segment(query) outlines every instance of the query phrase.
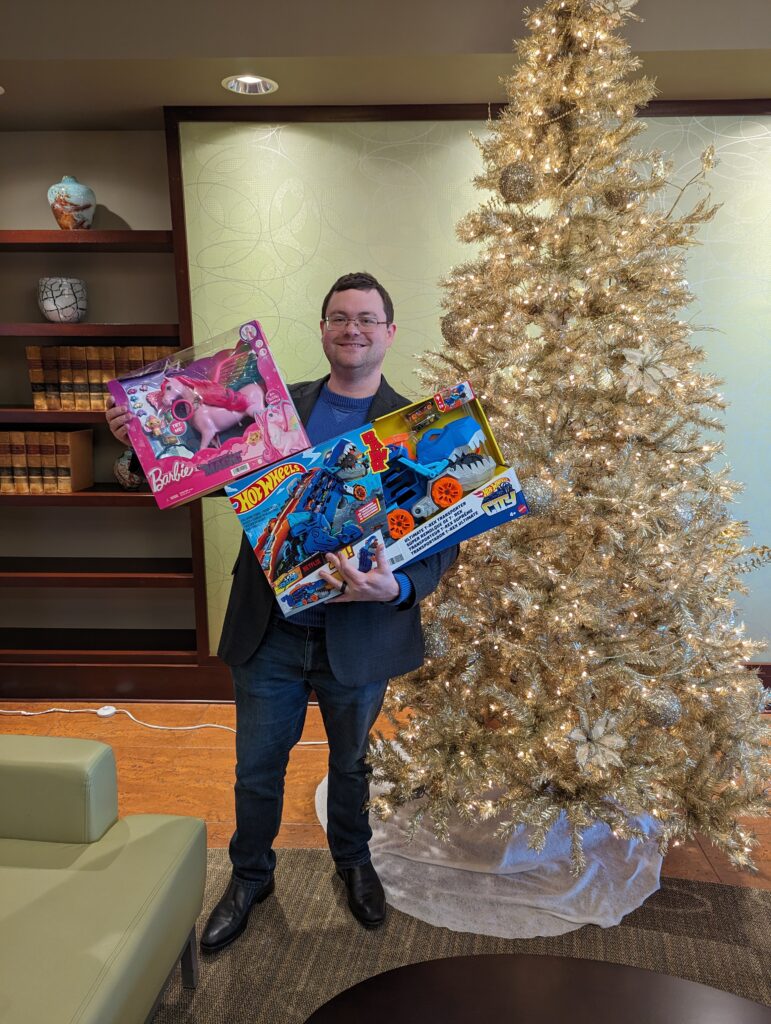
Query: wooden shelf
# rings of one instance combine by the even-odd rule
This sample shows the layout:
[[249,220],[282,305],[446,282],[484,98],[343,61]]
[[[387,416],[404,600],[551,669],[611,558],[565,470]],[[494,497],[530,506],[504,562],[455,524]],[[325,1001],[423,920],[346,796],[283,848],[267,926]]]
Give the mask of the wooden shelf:
[[104,340],[134,338],[167,338],[179,340],[179,325],[164,323],[145,323],[135,324],[113,323],[106,324],[92,323],[69,324],[44,322],[38,323],[20,322],[16,323],[4,322],[0,324],[0,337],[67,338],[96,338]]
[[196,664],[196,630],[103,629],[1,628],[0,633],[0,664],[160,664]]
[[70,411],[53,411],[35,410],[31,407],[23,406],[21,407],[0,407],[0,424],[18,423],[23,424],[46,424],[51,425],[60,424],[71,428],[79,425],[96,424],[106,424],[105,412],[96,410]]
[[106,507],[115,506],[157,508],[157,503],[147,487],[136,491],[126,491],[117,484],[99,483],[90,488],[67,494],[0,494],[0,506],[14,506],[18,507],[71,506]]
[[192,560],[187,559],[81,558],[48,558],[2,557],[0,561],[0,586],[6,587],[151,588],[193,588]]
[[106,231],[80,230],[66,231],[59,229],[46,230],[0,230],[0,252],[64,252],[69,251],[127,253],[173,253],[172,231],[135,230],[114,230]]

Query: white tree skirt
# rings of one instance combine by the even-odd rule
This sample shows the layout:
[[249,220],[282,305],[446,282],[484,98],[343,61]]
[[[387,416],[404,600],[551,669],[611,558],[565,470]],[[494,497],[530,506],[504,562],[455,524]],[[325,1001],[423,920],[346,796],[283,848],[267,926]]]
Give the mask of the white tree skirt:
[[[404,832],[410,809],[407,805],[385,823],[372,817],[373,838],[370,847],[373,861],[384,887],[389,905],[429,923],[457,931],[511,938],[560,935],[590,923],[605,927],[615,925],[659,888],[662,859],[653,840],[639,843],[615,838],[608,827],[598,823],[583,835],[587,867],[578,879],[571,874],[569,833],[564,815],[550,831],[545,847],[539,854],[528,848],[525,828],[519,828],[507,842],[494,837],[495,821],[473,826],[457,821],[451,830],[452,840],[444,844],[423,826],[409,843]],[[325,776],[316,791],[316,814],[326,830],[327,780]],[[654,832],[653,819],[640,819],[639,823],[650,837]]]

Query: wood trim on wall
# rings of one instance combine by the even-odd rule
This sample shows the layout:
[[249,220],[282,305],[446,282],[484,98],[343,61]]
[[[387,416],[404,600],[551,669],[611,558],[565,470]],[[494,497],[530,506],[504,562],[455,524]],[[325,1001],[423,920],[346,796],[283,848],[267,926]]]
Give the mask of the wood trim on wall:
[[[416,120],[486,120],[488,116],[495,117],[505,108],[506,103],[380,105],[304,105],[290,106],[272,105],[249,107],[212,106],[208,107],[164,107],[168,146],[170,133],[174,136],[174,151],[178,180],[181,185],[181,171],[179,167],[179,136],[174,130],[182,122],[283,122],[287,123],[310,122],[338,122]],[[771,113],[771,98],[750,99],[655,100],[637,112],[644,117],[720,116],[759,115]],[[175,253],[177,248],[174,196],[172,193],[172,222],[175,233]],[[169,148],[169,166],[170,186],[174,186],[172,175],[172,149]]]
[[184,209],[184,191],[182,178],[181,155],[179,135],[179,121],[169,116],[169,110],[174,108],[164,108],[167,162],[172,228],[173,247],[178,314],[180,347],[184,349],[192,346],[192,321],[190,295],[189,270]]
[[210,658],[210,649],[204,539],[202,507],[202,500],[198,499],[190,505],[191,545],[197,654],[199,666],[203,664]]

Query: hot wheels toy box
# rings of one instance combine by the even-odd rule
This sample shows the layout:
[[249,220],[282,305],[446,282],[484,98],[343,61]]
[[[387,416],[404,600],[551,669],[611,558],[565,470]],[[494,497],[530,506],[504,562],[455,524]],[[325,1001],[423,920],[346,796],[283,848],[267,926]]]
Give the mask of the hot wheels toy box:
[[128,428],[129,440],[139,459],[158,505],[162,508],[178,505],[221,488],[224,484],[308,447],[309,443],[286,386],[270,352],[260,324],[255,319],[189,349],[182,350],[107,384],[116,404],[126,405],[132,414]]
[[291,616],[309,604],[327,600],[338,593],[319,576],[329,551],[355,558],[359,571],[369,571],[376,541],[382,538],[391,567],[399,568],[527,513],[528,509],[515,471],[506,466],[485,416],[469,382],[463,382],[428,399],[406,407],[225,487],[226,491],[285,615]]

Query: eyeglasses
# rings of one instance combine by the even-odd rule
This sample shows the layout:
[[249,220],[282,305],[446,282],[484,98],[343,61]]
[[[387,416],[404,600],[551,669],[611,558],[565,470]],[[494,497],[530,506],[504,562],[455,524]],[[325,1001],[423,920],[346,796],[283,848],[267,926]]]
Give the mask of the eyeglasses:
[[347,317],[341,314],[324,317],[324,322],[328,330],[332,332],[338,332],[344,330],[349,323],[354,326],[363,333],[367,333],[373,330],[377,326],[386,324],[390,321],[378,321],[375,315],[369,314],[365,314],[355,317]]

